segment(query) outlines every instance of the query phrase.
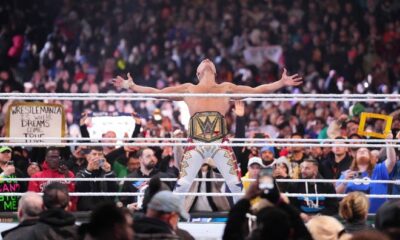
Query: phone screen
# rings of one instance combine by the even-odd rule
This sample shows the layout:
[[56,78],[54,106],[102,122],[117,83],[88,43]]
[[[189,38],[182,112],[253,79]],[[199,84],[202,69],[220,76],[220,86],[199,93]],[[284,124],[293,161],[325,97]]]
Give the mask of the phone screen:
[[274,168],[268,167],[260,170],[259,176],[258,179],[259,185],[259,189],[264,191],[272,190],[274,187],[274,180],[272,176],[273,174],[273,169]]

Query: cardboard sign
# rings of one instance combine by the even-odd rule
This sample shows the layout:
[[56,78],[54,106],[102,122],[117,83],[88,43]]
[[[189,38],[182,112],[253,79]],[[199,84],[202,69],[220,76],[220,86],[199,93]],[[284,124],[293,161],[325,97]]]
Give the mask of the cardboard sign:
[[[391,116],[381,114],[369,113],[363,112],[360,117],[360,121],[358,131],[358,135],[362,136],[379,138],[384,139],[388,137],[386,136],[390,133],[392,124],[393,117]],[[385,120],[386,122],[385,128],[383,133],[369,132],[365,132],[365,127],[366,121],[368,118],[372,118]]]
[[88,131],[91,138],[101,138],[103,134],[109,131],[112,131],[116,133],[117,138],[123,138],[125,134],[131,137],[135,127],[135,121],[131,114],[112,112],[114,113],[103,112],[95,113],[89,114],[90,119],[90,123],[88,125]]
[[63,105],[57,104],[50,104],[39,102],[20,102],[12,104],[8,109],[7,116],[6,137],[25,138],[29,138],[25,140],[13,140],[13,142],[21,143],[42,142],[54,142],[58,143],[62,140],[43,140],[42,137],[63,137],[65,133],[65,115]]
[[281,46],[277,45],[273,46],[257,47],[247,47],[243,52],[244,58],[247,64],[253,64],[259,67],[260,67],[268,60],[280,65],[281,63],[283,50]]

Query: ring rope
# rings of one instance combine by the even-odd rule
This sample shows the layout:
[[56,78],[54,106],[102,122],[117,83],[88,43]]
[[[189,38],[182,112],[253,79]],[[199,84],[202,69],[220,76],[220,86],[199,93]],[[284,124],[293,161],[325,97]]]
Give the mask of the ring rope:
[[0,93],[0,98],[5,97],[13,96],[14,97],[20,97],[33,96],[37,97],[58,96],[84,97],[99,96],[111,96],[116,97],[121,96],[123,97],[128,96],[138,96],[161,97],[191,97],[189,96],[198,97],[241,97],[245,96],[252,97],[282,97],[293,98],[297,97],[320,98],[328,97],[339,98],[347,98],[351,97],[358,98],[399,98],[400,94],[314,94],[310,93],[308,94],[286,93],[283,94],[279,93],[266,93],[256,94],[248,93],[250,94],[234,93],[23,93],[14,92],[10,93]]
[[[68,194],[71,196],[78,196],[82,197],[89,196],[109,196],[113,197],[122,196],[142,196],[145,194],[136,192],[135,193],[129,192],[72,192]],[[315,197],[338,198],[342,198],[348,195],[346,194],[319,194],[289,193],[283,193],[288,197]],[[176,195],[193,196],[243,196],[245,193],[204,193],[200,192],[192,193],[188,192],[186,193],[182,193],[172,192]],[[370,198],[381,198],[396,199],[400,198],[400,195],[376,194],[368,194],[367,197]],[[0,196],[11,197],[18,196],[22,196],[26,193],[16,193],[2,192]],[[44,193],[39,193],[42,194]]]
[[[396,147],[400,147],[396,144],[378,144],[356,143],[350,145],[345,143],[339,144],[341,143],[276,143],[272,142],[256,143],[237,143],[225,142],[217,143],[219,142],[206,143],[202,142],[192,143],[172,142],[168,143],[146,142],[134,142],[130,143],[126,142],[118,143],[90,142],[68,142],[64,143],[60,142],[31,142],[27,143],[9,142],[4,142],[0,144],[3,146],[7,146],[42,147],[54,146],[54,147],[77,146],[136,146],[140,147],[157,146],[163,147],[170,146],[192,146],[217,147],[215,146],[224,147],[244,147],[248,146],[255,147],[263,147],[267,145],[271,146],[280,147],[347,147],[353,147],[355,148],[360,147],[375,148]],[[31,141],[42,141],[39,139],[31,139]]]
[[82,101],[87,100],[156,100],[153,98],[172,97],[206,97],[237,98],[255,101],[295,101],[314,102],[317,100],[321,102],[329,102],[336,101],[343,102],[354,101],[377,102],[396,102],[400,101],[400,94],[372,94],[368,95],[338,94],[337,95],[323,94],[315,95],[317,94],[231,94],[221,93],[217,94],[207,93],[160,93],[156,94],[126,93],[83,93],[79,94],[63,93],[0,93],[0,99],[9,100],[78,100]]
[[[61,181],[65,182],[66,181],[70,182],[87,181],[107,182],[112,181],[112,182],[121,181],[149,181],[151,178],[10,178],[2,177],[0,181],[23,181],[27,182],[34,181]],[[369,183],[389,184],[393,184],[400,185],[400,180],[382,180],[360,179],[276,179],[277,182],[299,182],[310,183],[308,182],[317,183],[338,183],[336,182],[350,183],[371,184]],[[221,178],[208,178],[210,179],[202,178],[195,178],[194,181],[213,182],[225,182],[225,179]],[[177,178],[161,178],[160,181],[177,181]],[[256,180],[253,179],[242,180],[251,182]]]
[[[400,143],[400,139],[297,139],[275,138],[229,138],[230,142],[248,141],[255,142],[283,142],[288,143],[292,142],[297,143],[304,143],[302,142],[311,143],[322,143],[326,142],[331,143],[344,143],[342,142],[351,143],[357,143],[361,142],[368,143]],[[150,137],[146,138],[142,137],[132,138],[93,138],[71,137],[41,137],[40,140],[54,140],[77,141],[112,141],[110,140],[119,141],[187,141],[189,138],[177,138],[155,137]],[[21,140],[32,140],[32,138],[20,137],[0,137],[0,141]]]

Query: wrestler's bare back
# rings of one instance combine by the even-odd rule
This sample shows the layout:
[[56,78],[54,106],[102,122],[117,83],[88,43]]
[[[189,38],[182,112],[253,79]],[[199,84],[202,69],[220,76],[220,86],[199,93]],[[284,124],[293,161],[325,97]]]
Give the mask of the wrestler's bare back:
[[[188,105],[189,111],[191,116],[197,112],[211,111],[215,111],[220,112],[224,117],[230,106],[229,102],[230,98],[212,97],[187,97],[182,100]],[[216,84],[204,85],[206,84],[190,85],[188,88],[188,93],[227,93],[227,85],[223,83],[219,84],[215,83]]]

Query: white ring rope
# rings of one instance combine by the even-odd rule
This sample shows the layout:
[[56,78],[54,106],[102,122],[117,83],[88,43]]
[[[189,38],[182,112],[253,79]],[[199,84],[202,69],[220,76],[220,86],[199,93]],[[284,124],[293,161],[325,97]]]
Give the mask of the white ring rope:
[[[10,178],[2,177],[0,181],[29,181],[27,182],[34,181],[59,181],[64,182],[66,181],[71,182],[86,181],[105,182],[132,181],[149,181],[151,178]],[[387,184],[393,184],[400,185],[400,180],[382,180],[360,179],[276,179],[277,182],[287,182],[292,183],[290,182],[327,183],[335,183],[339,182],[348,183],[357,183],[368,184],[372,183]],[[215,182],[225,182],[225,179],[221,178],[195,178],[194,181]],[[161,181],[177,181],[177,178],[161,178]],[[255,181],[254,179],[247,179],[242,182],[250,182]]]
[[[123,192],[72,192],[68,194],[71,196],[89,197],[87,196],[108,196],[112,197],[123,196],[142,196],[145,194],[136,192],[135,193]],[[290,193],[283,193],[288,197],[315,197],[338,198],[342,198],[348,195],[346,194],[320,194]],[[180,193],[172,192],[177,195],[192,196],[243,196],[245,193],[210,193],[194,192]],[[367,197],[370,198],[381,198],[396,199],[400,198],[400,195],[376,194],[368,194]],[[26,193],[17,193],[1,192],[0,196],[9,197],[22,196]]]
[[[262,143],[268,142],[303,143],[303,142],[310,143],[325,143],[323,142],[332,143],[358,143],[362,142],[367,143],[400,143],[400,139],[298,139],[276,138],[228,138],[230,142],[264,142]],[[151,137],[143,138],[145,137],[129,138],[94,138],[72,137],[41,137],[40,140],[53,140],[78,141],[82,142],[87,141],[187,141],[189,138],[177,138],[155,137]],[[25,140],[32,140],[32,138],[20,137],[0,137],[0,141]]]
[[89,142],[69,142],[65,143],[55,142],[33,142],[36,141],[42,141],[39,139],[31,139],[29,143],[7,142],[0,143],[2,146],[41,147],[45,147],[52,146],[56,147],[75,146],[136,146],[140,147],[157,146],[163,147],[170,146],[180,146],[184,147],[186,146],[191,147],[189,146],[220,147],[244,147],[248,146],[255,147],[273,146],[278,147],[335,147],[352,147],[356,148],[361,147],[372,148],[399,147],[399,145],[393,144],[366,144],[354,143],[350,145],[345,143],[340,144],[338,143],[272,143],[274,142],[268,143],[243,143],[217,142],[207,143],[201,142],[193,143],[171,142],[172,143],[144,142],[137,142],[129,143],[125,142],[119,143]]
[[334,101],[339,102],[357,101],[374,102],[396,102],[400,101],[400,94],[237,94],[215,93],[163,93],[153,94],[145,93],[147,94],[135,93],[0,93],[0,99],[7,100],[78,100],[82,101],[85,100],[154,100],[154,98],[163,98],[176,97],[180,98],[185,97],[206,97],[237,98],[255,101],[294,101],[313,102],[317,101],[324,102],[330,102]]

